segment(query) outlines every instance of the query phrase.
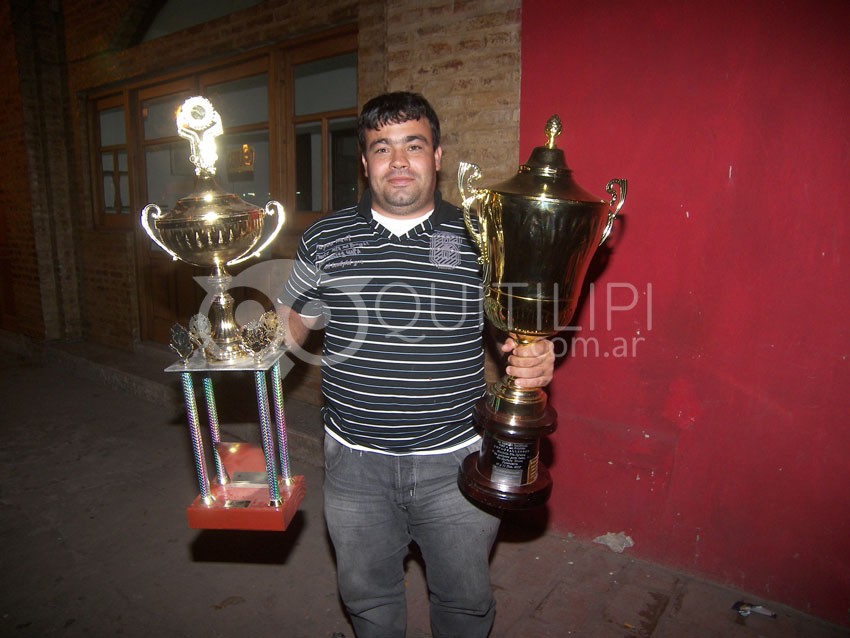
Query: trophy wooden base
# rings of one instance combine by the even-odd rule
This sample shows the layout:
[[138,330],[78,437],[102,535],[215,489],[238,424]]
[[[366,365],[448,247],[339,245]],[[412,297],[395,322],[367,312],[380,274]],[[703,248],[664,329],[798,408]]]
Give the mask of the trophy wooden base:
[[531,483],[516,486],[493,482],[481,473],[478,468],[479,454],[475,453],[468,456],[464,461],[458,475],[458,484],[462,492],[474,501],[490,507],[508,510],[522,510],[540,506],[546,503],[551,493],[552,481],[548,471],[545,467],[538,465],[537,472],[537,478]]
[[278,478],[279,503],[271,503],[263,452],[261,448],[244,443],[231,444],[223,442],[218,444],[219,453],[230,480],[227,484],[213,484],[210,488],[211,499],[204,499],[200,494],[187,509],[188,525],[194,529],[217,529],[271,531],[285,531],[297,511],[306,493],[303,476],[295,476],[288,479]]
[[483,435],[481,451],[467,457],[459,470],[458,484],[462,492],[471,499],[485,505],[502,509],[519,510],[543,505],[551,495],[552,482],[548,469],[539,462],[540,437],[556,430],[556,412],[543,402],[529,405],[519,405],[508,401],[494,400],[494,395],[490,394],[476,404],[473,414],[476,425]]

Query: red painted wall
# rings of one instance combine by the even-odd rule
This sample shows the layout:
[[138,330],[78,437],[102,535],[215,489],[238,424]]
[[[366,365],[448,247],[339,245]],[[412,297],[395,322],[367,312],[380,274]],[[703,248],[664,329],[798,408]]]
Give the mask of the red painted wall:
[[695,572],[839,623],[850,624],[850,356],[847,198],[850,163],[850,2],[719,0],[709,3],[670,1],[529,0],[523,3],[522,44],[521,161],[544,140],[545,119],[558,112],[565,126],[559,142],[579,184],[603,199],[609,178],[627,177],[630,186],[621,222],[595,266],[602,271],[573,322],[584,330],[560,335],[562,349],[576,336],[584,338],[559,367],[549,393],[559,416],[559,429],[551,436],[554,491],[548,507],[552,528],[587,538],[622,530],[634,539],[633,555]]

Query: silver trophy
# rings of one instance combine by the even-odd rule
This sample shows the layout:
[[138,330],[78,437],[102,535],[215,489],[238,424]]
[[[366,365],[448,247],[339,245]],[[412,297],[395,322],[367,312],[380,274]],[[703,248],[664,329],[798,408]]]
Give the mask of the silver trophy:
[[[178,334],[179,346],[172,345],[185,361],[193,346],[200,344],[207,360],[223,362],[236,361],[257,355],[256,344],[253,339],[257,326],[248,327],[248,331],[237,325],[234,315],[234,301],[228,290],[232,279],[225,268],[258,256],[277,236],[285,223],[285,212],[281,203],[271,200],[262,209],[246,202],[234,194],[223,191],[215,180],[217,155],[215,138],[223,133],[221,117],[205,97],[191,97],[183,103],[176,117],[178,134],[191,144],[190,161],[194,164],[196,176],[194,192],[178,201],[172,210],[165,212],[156,204],[147,204],[141,212],[141,224],[151,239],[173,258],[189,264],[213,269],[208,281],[214,294],[208,317],[196,315],[190,325],[189,336]],[[275,345],[280,344],[280,329],[276,328],[271,337]],[[270,324],[272,320],[266,316],[262,323]]]

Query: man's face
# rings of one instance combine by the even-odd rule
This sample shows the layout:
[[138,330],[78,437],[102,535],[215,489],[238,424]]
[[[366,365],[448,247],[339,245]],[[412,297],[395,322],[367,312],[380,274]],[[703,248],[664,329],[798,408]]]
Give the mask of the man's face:
[[394,124],[388,124],[377,130],[366,130],[365,135],[365,148],[362,155],[362,161],[372,194],[372,207],[379,213],[392,217],[404,217],[424,215],[433,209],[437,172],[440,168],[442,148],[433,148],[430,126],[425,118]]

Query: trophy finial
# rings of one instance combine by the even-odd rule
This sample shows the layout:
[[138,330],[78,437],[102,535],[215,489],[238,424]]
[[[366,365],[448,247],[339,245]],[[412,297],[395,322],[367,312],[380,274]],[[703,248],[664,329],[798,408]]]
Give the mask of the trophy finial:
[[547,122],[545,131],[547,136],[547,142],[546,146],[549,150],[555,148],[555,138],[562,132],[562,122],[557,114],[549,118]]
[[199,96],[186,99],[179,111],[176,118],[178,135],[190,141],[191,149],[190,160],[195,166],[195,175],[214,175],[216,171],[215,165],[218,158],[215,138],[223,133],[222,119],[209,100]]

